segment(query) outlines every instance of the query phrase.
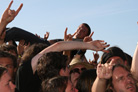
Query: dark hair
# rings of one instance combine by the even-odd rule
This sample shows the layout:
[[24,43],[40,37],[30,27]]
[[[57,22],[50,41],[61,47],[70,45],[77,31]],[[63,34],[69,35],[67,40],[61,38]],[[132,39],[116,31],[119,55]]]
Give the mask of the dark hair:
[[0,66],[0,80],[2,76],[4,72],[4,71],[8,72],[7,68],[2,66]]
[[91,32],[91,28],[90,27],[87,23],[83,23],[81,24],[85,25],[86,28],[87,26],[88,31],[87,36],[89,36]]
[[125,53],[126,59],[128,64],[127,64],[129,67],[130,69],[132,62],[132,56],[127,53]]
[[[112,77],[108,80],[107,81],[107,87],[106,92],[113,92],[113,89],[112,91],[111,87],[114,88],[113,84],[112,83]],[[129,68],[121,64],[117,64],[113,66],[112,71],[112,72],[116,69],[114,68],[121,67],[127,71],[130,72],[130,70],[128,69]]]
[[96,69],[89,69],[91,70],[86,70],[82,72],[78,78],[78,79],[76,86],[77,90],[78,88],[78,92],[91,92],[91,88],[93,84],[93,83],[95,80],[97,75],[96,74]]
[[7,44],[9,45],[5,44],[1,44],[3,45],[0,45],[0,50],[4,51],[8,51],[8,52],[12,50],[16,53],[16,56],[18,56],[17,49],[15,45]]
[[101,58],[101,63],[104,64],[105,64],[108,59],[114,56],[118,56],[125,61],[126,59],[126,57],[123,51],[124,50],[122,50],[118,47],[115,46],[111,47],[107,49],[109,52],[109,53],[104,52]]
[[14,68],[18,67],[17,66],[17,58],[13,55],[9,53],[4,51],[0,51],[0,58],[10,58],[12,60]]
[[31,45],[24,53],[22,57],[22,61],[25,61],[23,62],[30,60],[31,59],[37,54],[45,48],[49,46],[46,44],[40,43],[36,43],[38,44],[34,43],[36,44]]
[[42,92],[65,92],[66,86],[67,88],[68,81],[68,77],[62,76],[57,76],[59,77],[54,77],[48,80],[44,80],[42,83]]
[[44,80],[55,76],[59,75],[60,70],[62,69],[66,69],[67,63],[67,56],[64,55],[59,52],[50,52],[48,53],[47,53],[42,56],[38,59],[37,71],[40,78],[40,79]]

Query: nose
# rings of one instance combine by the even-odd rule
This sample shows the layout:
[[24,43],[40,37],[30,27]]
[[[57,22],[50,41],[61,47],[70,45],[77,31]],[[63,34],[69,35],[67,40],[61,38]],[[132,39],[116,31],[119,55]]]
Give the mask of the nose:
[[133,79],[131,77],[127,77],[126,79],[127,83],[133,83]]

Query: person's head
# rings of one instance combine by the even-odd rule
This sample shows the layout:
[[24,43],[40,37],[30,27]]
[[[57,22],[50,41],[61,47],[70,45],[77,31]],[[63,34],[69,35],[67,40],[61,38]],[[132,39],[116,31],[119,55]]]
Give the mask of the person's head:
[[12,80],[10,75],[9,74],[8,70],[4,67],[2,66],[0,66],[0,92],[15,92],[15,88],[16,86],[12,83],[11,79]]
[[39,76],[43,81],[44,78],[44,80],[48,78],[48,79],[52,77],[60,75],[61,76],[69,76],[69,73],[67,60],[68,60],[67,56],[66,56],[59,52],[50,52],[48,53],[47,53],[42,56],[38,59],[37,71]]
[[7,52],[1,51],[0,52],[0,65],[6,67],[9,73],[12,78],[13,81],[14,79],[17,68],[17,58],[13,55]]
[[0,46],[0,50],[9,52],[10,53],[17,57],[18,56],[17,49],[15,45],[10,44],[6,45],[8,44],[3,44]]
[[48,80],[44,80],[42,83],[42,92],[75,92],[73,87],[69,79],[67,78],[69,77],[63,76],[56,76],[58,77],[54,77]]
[[125,53],[126,58],[128,67],[130,68],[132,63],[132,56],[127,53]]
[[82,39],[87,36],[90,35],[91,31],[91,29],[89,25],[85,23],[81,23],[83,24],[79,25],[78,29],[76,30],[77,32],[75,36],[76,39]]
[[113,92],[138,92],[136,91],[137,89],[136,84],[134,79],[128,68],[125,66],[120,64],[116,64],[118,65],[113,66],[112,71],[112,76],[110,80],[109,79],[109,83],[108,88]]
[[84,71],[83,71],[78,78],[77,84],[76,85],[76,89],[78,89],[78,92],[91,92],[91,88],[93,84],[93,83],[95,80],[97,75],[96,74],[96,69],[92,69]]
[[93,67],[93,66],[86,62],[85,62],[80,58],[73,58],[70,63],[69,65],[70,73],[71,80],[73,84],[74,88],[75,87],[77,82],[77,78],[79,77],[83,70],[84,71],[88,69],[92,69]]
[[31,45],[27,50],[26,49],[22,56],[22,61],[27,61],[31,59],[37,54],[45,48],[49,46],[47,44],[39,43],[38,43],[36,44]]
[[114,46],[112,47],[111,47],[107,49],[109,52],[109,53],[104,52],[101,58],[101,62],[99,63],[105,64],[106,63],[110,63],[110,61],[111,61],[116,64],[121,63],[119,64],[124,64],[125,66],[126,62],[126,57],[123,51],[124,50],[122,50],[118,47]]

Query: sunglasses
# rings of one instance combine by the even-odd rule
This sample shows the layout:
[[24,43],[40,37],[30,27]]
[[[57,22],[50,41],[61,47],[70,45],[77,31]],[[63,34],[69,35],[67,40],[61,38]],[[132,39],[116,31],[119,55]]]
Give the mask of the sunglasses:
[[83,71],[88,70],[85,68],[80,68],[82,69],[76,68],[75,68],[69,72],[71,73],[69,74],[75,73],[79,73],[80,74],[81,73],[80,70]]

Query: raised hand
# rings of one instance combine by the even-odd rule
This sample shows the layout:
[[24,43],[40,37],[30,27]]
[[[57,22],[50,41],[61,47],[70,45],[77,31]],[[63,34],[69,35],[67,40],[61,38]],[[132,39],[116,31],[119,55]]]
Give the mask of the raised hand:
[[24,48],[25,40],[20,40],[18,46],[17,47],[18,55],[22,55],[24,51]]
[[111,46],[102,40],[93,40],[95,41],[86,42],[92,45],[91,46],[90,48],[92,48],[92,50],[97,51],[101,51],[109,53],[108,52],[110,51],[104,49],[108,47]]
[[104,64],[98,64],[97,69],[97,77],[101,79],[107,79],[111,78],[112,74],[112,70],[113,64],[111,63],[106,63]]
[[44,34],[44,39],[47,40],[49,36],[49,32],[46,32],[46,34]]
[[13,2],[13,0],[12,0],[9,5],[8,7],[4,12],[1,19],[1,22],[6,24],[7,25],[9,23],[17,16],[23,5],[22,3],[16,11],[15,10],[11,10],[10,8]]
[[92,37],[94,33],[93,31],[89,36],[86,36],[83,40],[83,42],[93,41]]
[[66,28],[64,34],[64,41],[71,41],[73,37],[77,32],[76,31],[73,35],[69,34],[67,36],[67,32],[68,28]]
[[34,35],[37,36],[39,39],[40,37],[40,35],[36,34]]

